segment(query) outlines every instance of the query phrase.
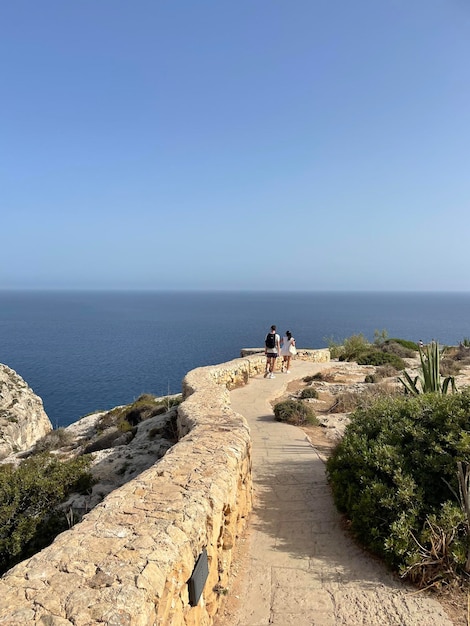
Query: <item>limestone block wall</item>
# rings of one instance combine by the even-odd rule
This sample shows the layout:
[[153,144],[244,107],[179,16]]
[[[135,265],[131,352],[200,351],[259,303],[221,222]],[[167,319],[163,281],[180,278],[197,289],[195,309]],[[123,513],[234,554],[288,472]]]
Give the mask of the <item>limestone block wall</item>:
[[[179,408],[178,427],[182,438],[160,461],[136,478],[110,494],[78,524],[56,538],[52,545],[8,571],[0,580],[0,625],[83,626],[102,624],[113,626],[210,626],[223,598],[221,593],[227,585],[234,546],[249,513],[252,503],[251,448],[249,429],[244,418],[231,409],[228,389],[248,383],[250,377],[264,371],[265,354],[255,354],[219,365],[195,369],[187,374],[183,382],[184,401]],[[198,558],[204,549],[208,553],[208,576],[196,607],[190,604],[188,582]]]
[[[179,428],[183,438],[159,462],[135,479],[113,492],[78,524],[56,538],[52,545],[8,571],[0,580],[0,625],[37,624],[55,626],[100,624],[138,626],[156,625],[175,626],[210,625],[222,599],[220,592],[227,585],[233,547],[251,508],[252,493],[250,436],[246,421],[231,410],[227,388],[244,384],[264,367],[264,359],[256,356],[211,367],[199,368],[188,373],[183,384],[185,401],[179,406]],[[209,574],[197,606],[190,606],[187,584],[198,557],[205,548],[208,556]]]
[[[329,362],[331,357],[329,348],[319,349],[309,349],[297,348],[297,355],[293,358],[305,361],[318,362]],[[245,348],[241,350],[241,357],[246,357],[254,355],[264,354],[264,348]],[[282,359],[278,357],[276,365],[279,369]]]

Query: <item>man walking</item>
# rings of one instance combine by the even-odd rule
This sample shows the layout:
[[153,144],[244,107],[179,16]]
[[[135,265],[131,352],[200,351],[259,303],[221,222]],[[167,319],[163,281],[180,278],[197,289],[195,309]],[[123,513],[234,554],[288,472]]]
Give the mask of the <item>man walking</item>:
[[276,332],[276,326],[272,324],[270,331],[266,336],[265,343],[266,367],[264,376],[272,379],[275,378],[273,371],[275,367],[276,359],[280,352],[280,336]]

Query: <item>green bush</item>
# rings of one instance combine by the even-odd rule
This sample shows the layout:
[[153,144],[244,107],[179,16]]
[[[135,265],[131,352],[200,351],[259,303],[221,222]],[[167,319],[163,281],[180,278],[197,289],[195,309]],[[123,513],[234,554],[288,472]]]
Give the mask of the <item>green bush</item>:
[[389,340],[388,338],[388,343],[394,343],[399,344],[405,348],[413,352],[417,352],[418,350],[418,344],[412,341],[407,340],[399,338],[390,338]]
[[368,365],[379,366],[387,364],[393,366],[398,371],[404,370],[406,366],[403,360],[395,354],[388,353],[376,350],[371,350],[364,353],[357,359],[357,363],[361,365]]
[[90,458],[84,456],[65,461],[59,459],[46,453],[42,453],[25,460],[16,468],[10,465],[0,466],[0,573],[4,572],[15,563],[35,553],[50,543],[57,534],[68,527],[65,515],[58,510],[58,505],[66,500],[69,494],[73,492],[85,493],[92,487],[92,478],[88,470]]
[[314,411],[311,406],[299,400],[288,400],[277,403],[273,408],[276,421],[285,422],[295,425],[301,425],[309,423],[312,424],[318,424]]
[[339,344],[332,339],[328,339],[328,345],[330,352],[332,358],[337,358],[341,361],[355,361],[359,362],[363,358],[365,354],[384,352],[394,354],[402,358],[413,358],[418,350],[418,345],[414,342],[408,340],[397,338],[389,338],[386,330],[380,331],[376,330],[373,344],[369,342],[363,334],[356,334],[344,340],[342,344]]
[[[351,520],[351,528],[360,541],[403,574],[424,585],[462,575],[470,546],[468,528],[456,495],[459,491],[457,476],[457,462],[470,463],[470,390],[461,394],[447,395],[428,394],[379,400],[369,407],[356,409],[344,436],[327,463],[327,471],[337,506]],[[426,559],[426,549],[430,554],[434,548],[431,534],[445,538],[440,554],[433,559]]]
[[394,354],[402,358],[414,358],[417,352],[404,346],[403,346],[401,342],[392,341],[388,341],[382,345],[381,348],[383,352],[388,353]]
[[305,399],[312,398],[317,399],[318,397],[318,392],[315,388],[311,387],[307,387],[309,388],[304,388],[301,392],[300,397],[301,399]]
[[386,329],[381,330],[380,332],[377,328],[374,332],[374,344],[378,346],[382,346],[387,340],[388,342],[388,333]]
[[339,357],[340,360],[353,361],[357,361],[360,357],[371,349],[371,344],[367,340],[363,334],[357,334],[350,337],[344,340],[342,352]]
[[391,364],[398,370],[405,369],[405,364],[401,358],[414,356],[414,352],[403,346],[401,341],[385,339],[384,331],[378,335],[376,330],[376,336],[375,343],[371,344],[362,334],[353,335],[345,340],[338,353],[338,359],[341,361],[355,361],[359,364],[370,365],[376,365]]
[[167,412],[174,407],[181,403],[182,399],[181,395],[173,397],[157,398],[150,394],[142,394],[131,404],[115,408],[109,411],[102,416],[98,425],[99,429],[104,430],[115,425],[121,432],[127,432],[141,422],[153,417]]
[[331,337],[332,338],[324,338],[324,340],[327,344],[330,354],[331,359],[336,359],[340,357],[343,351],[343,346]]

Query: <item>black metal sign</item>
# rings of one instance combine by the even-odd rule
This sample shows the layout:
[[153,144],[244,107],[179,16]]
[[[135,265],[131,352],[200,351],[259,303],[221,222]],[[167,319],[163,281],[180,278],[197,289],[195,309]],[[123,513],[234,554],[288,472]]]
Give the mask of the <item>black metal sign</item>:
[[198,558],[191,576],[188,582],[189,592],[189,602],[192,607],[197,605],[201,595],[209,573],[207,552],[205,548]]

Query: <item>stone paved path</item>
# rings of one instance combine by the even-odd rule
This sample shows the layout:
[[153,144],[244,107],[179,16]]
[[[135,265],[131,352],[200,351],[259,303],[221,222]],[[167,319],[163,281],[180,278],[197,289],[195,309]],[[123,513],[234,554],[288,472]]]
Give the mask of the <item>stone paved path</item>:
[[288,382],[330,367],[330,364],[315,364],[295,361],[289,375],[279,373],[273,381],[260,376],[252,379],[247,386],[231,392],[232,407],[247,419],[251,429],[253,444],[254,506],[248,527],[246,553],[239,567],[237,589],[238,600],[229,596],[226,613],[218,618],[217,626],[392,626],[453,626],[438,602],[407,587],[388,572],[382,565],[363,553],[342,530],[339,515],[334,507],[326,477],[324,463],[301,429],[274,421],[269,400],[281,395]]

